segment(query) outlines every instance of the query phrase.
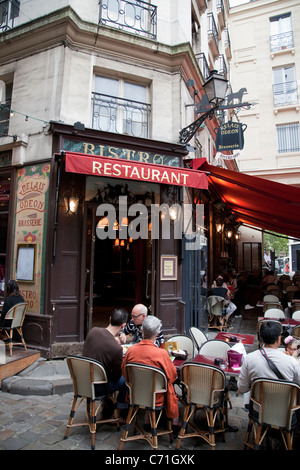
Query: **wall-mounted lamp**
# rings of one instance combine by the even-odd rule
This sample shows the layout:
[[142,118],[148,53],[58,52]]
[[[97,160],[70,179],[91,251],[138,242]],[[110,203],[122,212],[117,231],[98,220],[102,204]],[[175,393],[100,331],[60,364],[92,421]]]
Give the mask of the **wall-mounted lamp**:
[[220,223],[216,223],[216,232],[218,233],[222,233],[224,229],[224,224]]
[[240,239],[240,232],[236,232],[234,236],[237,241]]
[[233,234],[232,230],[228,229],[226,231],[226,236],[228,239],[232,238]]
[[76,214],[78,213],[79,201],[79,197],[77,196],[64,196],[65,212],[68,214]]

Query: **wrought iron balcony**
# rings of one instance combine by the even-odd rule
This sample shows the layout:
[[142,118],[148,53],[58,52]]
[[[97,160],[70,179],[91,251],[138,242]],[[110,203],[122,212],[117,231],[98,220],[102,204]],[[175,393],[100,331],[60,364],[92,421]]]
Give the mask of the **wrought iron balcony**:
[[291,81],[293,82],[289,82],[281,83],[273,85],[273,90],[274,106],[282,106],[287,105],[294,104],[298,102],[298,98],[297,83],[296,81]]
[[157,38],[157,6],[151,4],[140,0],[133,0],[129,1],[125,0],[100,0],[99,24],[102,25],[112,27],[124,31],[134,33],[139,36],[154,40]]
[[149,124],[151,108],[151,104],[142,103],[137,101],[125,99],[118,97],[97,93],[93,93],[93,128],[98,130],[122,134],[127,134],[132,136],[145,138],[149,137]]
[[215,69],[217,69],[219,74],[223,75],[225,79],[226,78],[227,80],[227,67],[225,59],[223,54],[221,54],[218,59],[215,63]]
[[19,11],[20,1],[18,0],[0,0],[0,33],[4,32],[5,31],[14,27],[14,19],[19,16]]
[[197,60],[201,71],[204,79],[205,80],[207,79],[210,73],[210,71],[208,63],[206,58],[205,53],[201,52],[202,53],[196,54],[196,58]]
[[290,48],[294,47],[293,33],[294,32],[291,31],[279,34],[270,36],[270,48],[271,52],[274,52],[286,49],[290,49]]
[[219,55],[219,44],[218,31],[216,25],[216,24],[213,13],[208,13],[207,17],[208,19],[208,29],[207,31],[209,44],[214,58],[217,58]]

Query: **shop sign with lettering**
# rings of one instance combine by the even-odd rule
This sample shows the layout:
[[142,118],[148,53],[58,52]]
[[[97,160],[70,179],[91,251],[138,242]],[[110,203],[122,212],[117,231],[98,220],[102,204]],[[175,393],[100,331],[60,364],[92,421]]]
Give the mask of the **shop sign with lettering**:
[[[45,261],[46,228],[48,208],[49,182],[50,164],[45,163],[29,165],[17,170],[17,182],[14,230],[13,263],[13,276],[18,282],[21,294],[29,304],[28,311],[35,313],[42,313],[43,297],[43,285],[42,280],[44,276]],[[24,250],[26,246],[34,248],[34,265],[31,266],[33,273],[29,273],[30,263],[26,263],[26,259],[23,260],[22,275],[18,275],[18,268],[20,261],[20,247]]]
[[94,156],[101,156],[134,161],[138,161],[144,163],[148,163],[179,167],[180,165],[180,157],[164,155],[149,151],[144,151],[124,148],[107,145],[96,144],[92,143],[75,141],[68,139],[64,139],[63,144],[63,151],[81,153]]
[[229,122],[222,125],[215,129],[216,136],[216,151],[221,152],[227,150],[233,151],[239,149],[243,149],[244,145],[244,136],[243,134],[248,125],[235,122]]
[[82,154],[66,152],[65,170],[68,172],[116,178],[130,179],[147,182],[191,187],[204,189],[208,189],[208,180],[205,172],[182,168],[176,168],[160,165],[143,164],[139,162],[116,160],[112,158],[100,157],[92,157]]

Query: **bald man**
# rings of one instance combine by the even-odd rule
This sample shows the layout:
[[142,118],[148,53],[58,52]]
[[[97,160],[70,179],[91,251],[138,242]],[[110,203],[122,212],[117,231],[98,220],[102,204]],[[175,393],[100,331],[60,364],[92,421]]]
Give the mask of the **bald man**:
[[[127,335],[132,335],[134,343],[139,343],[142,339],[142,325],[148,313],[148,310],[146,306],[142,304],[136,304],[133,308],[131,314],[131,320],[127,324],[121,331],[119,334],[120,342],[125,344]],[[162,329],[160,329],[159,333],[156,339],[154,344],[159,347],[164,343],[164,339]]]

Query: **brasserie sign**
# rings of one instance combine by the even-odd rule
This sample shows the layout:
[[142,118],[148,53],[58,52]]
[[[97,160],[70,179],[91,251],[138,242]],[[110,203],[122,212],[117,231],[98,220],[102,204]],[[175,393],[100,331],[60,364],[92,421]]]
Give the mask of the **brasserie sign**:
[[221,152],[227,150],[235,151],[233,150],[243,149],[244,145],[244,136],[243,134],[248,125],[230,121],[222,125],[215,129],[216,136],[216,151]]

